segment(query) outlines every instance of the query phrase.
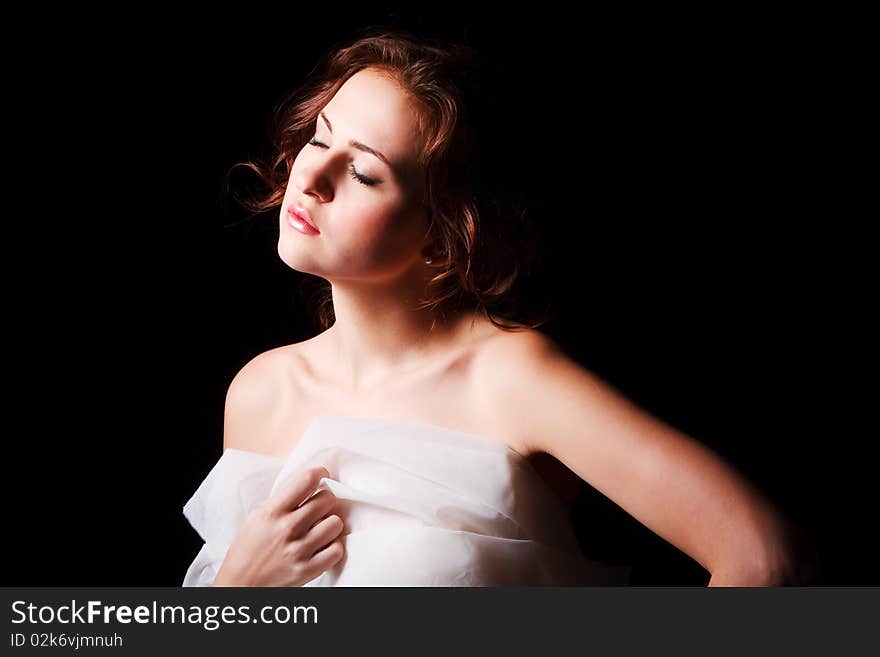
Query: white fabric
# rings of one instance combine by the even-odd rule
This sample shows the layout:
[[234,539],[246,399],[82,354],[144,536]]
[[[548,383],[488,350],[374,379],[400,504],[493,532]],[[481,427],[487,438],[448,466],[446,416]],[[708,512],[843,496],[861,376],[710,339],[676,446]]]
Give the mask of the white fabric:
[[338,499],[336,511],[344,521],[345,555],[341,561],[304,586],[505,586],[624,585],[630,569],[587,560],[581,553],[563,506],[525,458],[507,446],[487,438],[421,422],[317,415],[287,460],[228,447],[182,510],[205,543],[186,572],[183,586],[211,586],[228,548],[251,508],[273,494],[290,475],[312,466],[326,466],[331,478],[322,478],[319,488],[329,488]]

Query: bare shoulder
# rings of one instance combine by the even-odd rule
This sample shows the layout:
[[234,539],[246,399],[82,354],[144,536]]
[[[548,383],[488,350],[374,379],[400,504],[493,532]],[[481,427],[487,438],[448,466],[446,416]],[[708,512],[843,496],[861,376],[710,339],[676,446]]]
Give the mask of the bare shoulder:
[[541,451],[529,438],[529,428],[522,423],[522,414],[512,412],[511,401],[519,402],[528,398],[528,391],[541,383],[543,366],[553,358],[565,357],[554,340],[541,332],[533,329],[522,329],[514,331],[501,331],[484,341],[474,355],[471,365],[471,373],[473,388],[478,399],[478,404],[495,418],[493,422],[500,426],[510,441],[520,446],[522,452],[529,453]]
[[494,360],[508,358],[524,358],[535,357],[552,352],[558,351],[558,346],[554,340],[545,334],[535,329],[520,329],[513,331],[498,330],[491,340],[485,341],[484,347],[481,351],[486,360]]
[[510,334],[488,343],[475,370],[487,406],[497,409],[504,419],[510,436],[531,453],[540,452],[550,454],[563,461],[569,442],[577,440],[579,436],[600,434],[607,438],[610,434],[600,425],[610,417],[626,417],[634,424],[646,418],[639,408],[609,383],[568,355],[556,341],[539,331],[530,330]]
[[265,452],[269,446],[266,440],[275,415],[283,402],[290,394],[290,381],[300,364],[299,343],[271,349],[254,356],[239,370],[230,383],[226,395],[224,412],[223,449],[230,447],[250,451]]
[[555,341],[548,336],[534,329],[523,329],[515,331],[499,331],[489,339],[483,341],[474,358],[473,366],[475,375],[482,378],[481,383],[489,383],[493,380],[498,383],[505,382],[515,385],[527,382],[529,372],[526,368],[538,365],[541,361],[553,356],[560,357],[562,353]]

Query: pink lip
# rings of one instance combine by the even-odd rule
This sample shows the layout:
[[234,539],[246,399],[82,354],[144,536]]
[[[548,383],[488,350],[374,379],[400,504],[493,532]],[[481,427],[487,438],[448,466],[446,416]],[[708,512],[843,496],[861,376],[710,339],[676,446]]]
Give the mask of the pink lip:
[[312,227],[316,231],[320,234],[320,231],[316,225],[314,221],[306,210],[298,206],[291,206],[288,210],[289,213],[294,215]]

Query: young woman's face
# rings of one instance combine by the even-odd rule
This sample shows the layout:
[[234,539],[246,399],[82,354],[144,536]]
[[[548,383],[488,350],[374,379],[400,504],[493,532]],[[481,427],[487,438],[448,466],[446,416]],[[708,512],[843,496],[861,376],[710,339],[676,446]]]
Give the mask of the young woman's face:
[[[404,93],[393,81],[371,69],[363,69],[347,80],[323,109],[316,123],[313,139],[301,149],[293,164],[281,209],[278,254],[292,268],[332,280],[353,279],[380,281],[397,276],[420,263],[427,223],[422,207],[423,183],[416,161],[420,138],[412,105]],[[320,234],[305,234],[296,228],[288,214],[295,207],[307,210]],[[377,151],[382,157],[367,151],[364,147]]]

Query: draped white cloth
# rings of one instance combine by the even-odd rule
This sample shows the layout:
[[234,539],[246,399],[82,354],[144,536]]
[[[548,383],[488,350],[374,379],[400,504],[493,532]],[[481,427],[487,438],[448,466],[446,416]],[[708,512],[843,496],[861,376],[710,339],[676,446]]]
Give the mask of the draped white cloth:
[[559,586],[624,585],[630,570],[583,558],[564,507],[529,462],[513,449],[488,438],[421,422],[315,415],[287,460],[228,447],[182,510],[205,543],[186,572],[183,586],[211,586],[228,548],[252,508],[272,495],[291,474],[313,466],[325,466],[331,477],[322,479],[318,488],[329,488],[339,500],[335,512],[344,520],[345,557],[304,586]]

